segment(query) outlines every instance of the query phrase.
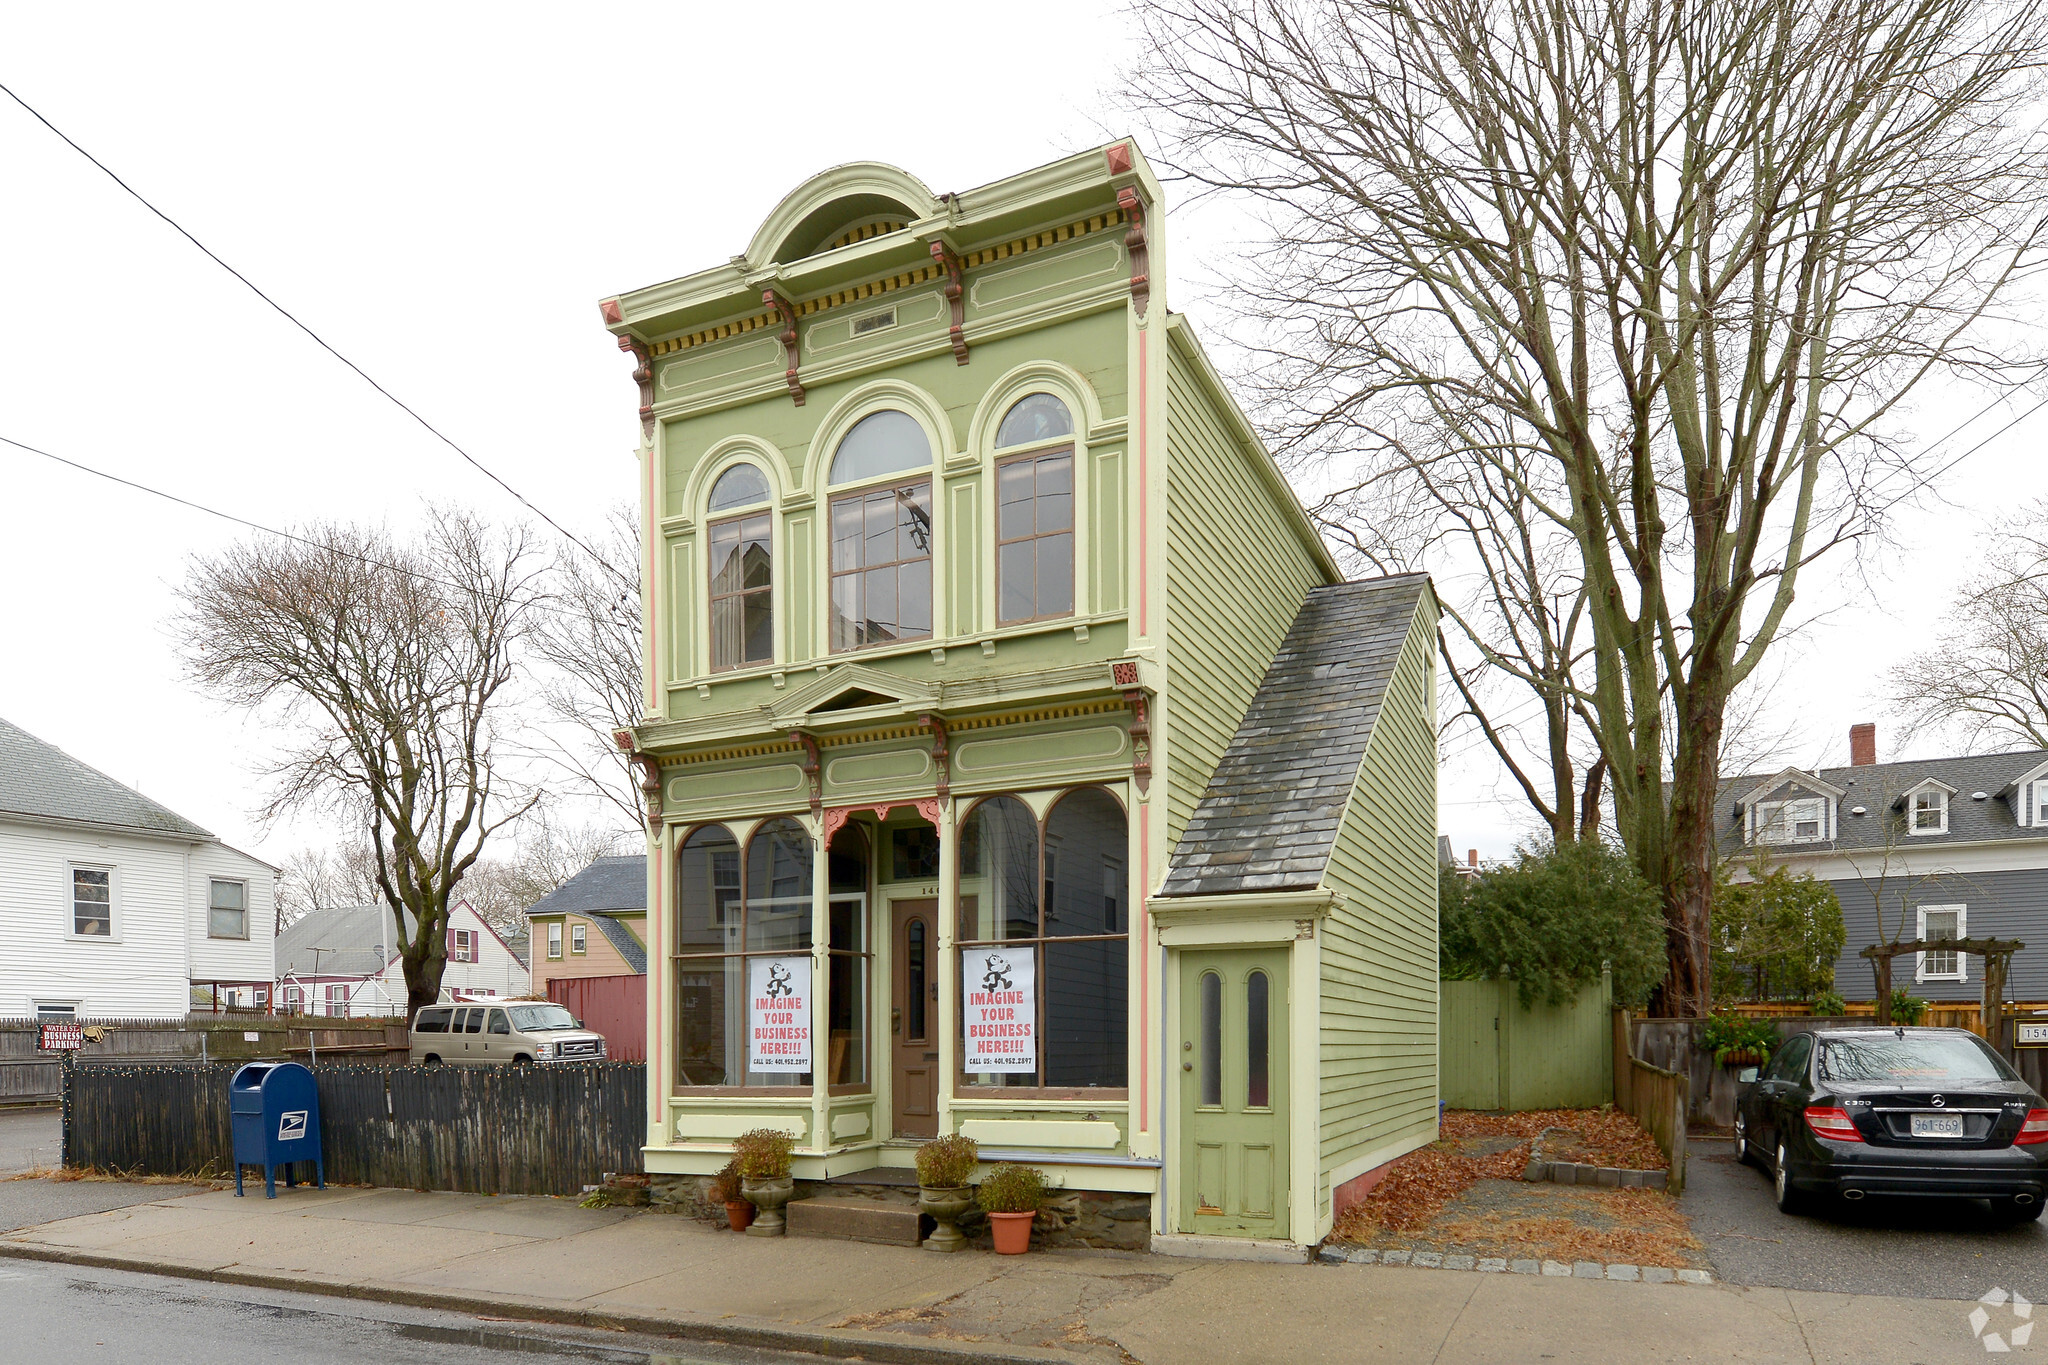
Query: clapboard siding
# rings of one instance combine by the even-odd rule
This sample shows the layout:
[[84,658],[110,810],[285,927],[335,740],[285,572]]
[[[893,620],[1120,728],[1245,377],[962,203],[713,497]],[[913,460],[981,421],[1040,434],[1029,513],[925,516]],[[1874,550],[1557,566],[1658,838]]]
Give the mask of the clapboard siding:
[[[2013,1001],[2048,1002],[2048,869],[2017,870],[1889,877],[1882,889],[1882,939],[1911,939],[1917,935],[1917,914],[1906,912],[1904,931],[1900,932],[1902,905],[1964,905],[1967,911],[1966,930],[1971,936],[2017,939],[2028,946],[2012,957],[2006,997]],[[1869,962],[1856,955],[1864,947],[1880,941],[1877,876],[1867,882],[1855,878],[1830,881],[1841,904],[1846,935],[1844,949],[1836,964],[1835,991],[1847,1000],[1871,1000],[1875,989]],[[1981,1000],[1983,959],[1965,956],[1966,981],[1914,981],[1914,959],[1909,955],[1894,962],[1893,984],[1927,1000]]]
[[1267,454],[1244,446],[1218,404],[1228,401],[1207,382],[1204,363],[1183,330],[1175,328],[1168,375],[1167,618],[1172,670],[1163,716],[1170,758],[1167,774],[1167,845],[1176,845],[1310,588],[1330,580],[1253,464]]
[[[215,843],[193,847],[191,859],[188,920],[192,946],[191,977],[195,980],[271,981],[274,974],[277,873],[267,865],[226,845]],[[247,888],[248,932],[247,940],[210,938],[209,933],[210,882],[216,877],[244,882]]]
[[[187,1008],[186,869],[188,842],[139,838],[108,832],[77,832],[8,821],[0,826],[0,1015],[34,1015],[39,1002],[72,1004],[80,1014],[142,1018],[183,1017]],[[71,934],[70,876],[73,863],[113,869],[114,934],[108,938],[82,938]]]
[[1331,1171],[1372,1151],[1419,1146],[1436,1136],[1438,987],[1433,596],[1424,593],[1397,663],[1325,873],[1324,887],[1343,896],[1343,903],[1325,922],[1322,945],[1320,1172],[1326,1201]]

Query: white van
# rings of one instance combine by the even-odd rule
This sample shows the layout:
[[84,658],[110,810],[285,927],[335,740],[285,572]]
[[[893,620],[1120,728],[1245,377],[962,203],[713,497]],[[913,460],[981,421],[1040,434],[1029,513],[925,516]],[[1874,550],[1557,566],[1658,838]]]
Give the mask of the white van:
[[548,1002],[518,1002],[501,1005],[431,1006],[417,1011],[411,1031],[410,1063],[417,1065],[463,1064],[476,1065],[526,1065],[603,1060],[607,1052],[603,1035],[584,1029],[562,1005]]

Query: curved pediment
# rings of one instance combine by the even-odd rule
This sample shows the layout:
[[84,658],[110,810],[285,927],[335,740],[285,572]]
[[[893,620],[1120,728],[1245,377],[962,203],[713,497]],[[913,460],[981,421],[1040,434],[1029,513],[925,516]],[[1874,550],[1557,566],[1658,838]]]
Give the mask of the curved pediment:
[[752,268],[789,263],[845,243],[849,236],[892,230],[935,213],[939,202],[921,181],[898,168],[877,162],[858,162],[835,167],[809,179],[781,201],[754,235],[746,254]]

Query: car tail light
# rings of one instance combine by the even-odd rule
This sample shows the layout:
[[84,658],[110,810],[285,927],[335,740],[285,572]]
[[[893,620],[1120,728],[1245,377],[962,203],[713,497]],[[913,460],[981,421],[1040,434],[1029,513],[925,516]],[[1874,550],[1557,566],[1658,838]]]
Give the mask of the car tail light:
[[[1854,1122],[1842,1108],[1834,1106],[1809,1106],[1804,1111],[1807,1124],[1817,1136],[1835,1141],[1860,1142],[1864,1140]],[[2048,1131],[2044,1131],[2043,1137],[2035,1140],[2048,1140]],[[2048,1120],[2048,1113],[2043,1113],[2043,1118]]]
[[2035,1108],[2029,1111],[2014,1141],[2015,1145],[2030,1145],[2048,1142],[2048,1109]]

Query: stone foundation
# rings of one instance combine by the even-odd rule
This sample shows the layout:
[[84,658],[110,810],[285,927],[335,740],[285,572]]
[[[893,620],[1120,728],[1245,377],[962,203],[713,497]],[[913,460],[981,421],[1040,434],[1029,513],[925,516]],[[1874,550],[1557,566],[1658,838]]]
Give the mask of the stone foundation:
[[[1149,1249],[1151,1215],[1150,1194],[1077,1190],[1050,1190],[1032,1230],[1033,1247],[1079,1247],[1139,1251]],[[726,1220],[725,1209],[708,1201],[711,1176],[654,1174],[649,1177],[649,1204],[653,1211],[679,1214],[723,1226]],[[862,1197],[914,1206],[918,1197],[913,1175],[906,1184],[796,1181],[796,1198],[803,1199],[822,1195]],[[986,1217],[977,1209],[971,1209],[958,1221],[961,1229],[979,1249],[989,1249],[992,1244]]]

